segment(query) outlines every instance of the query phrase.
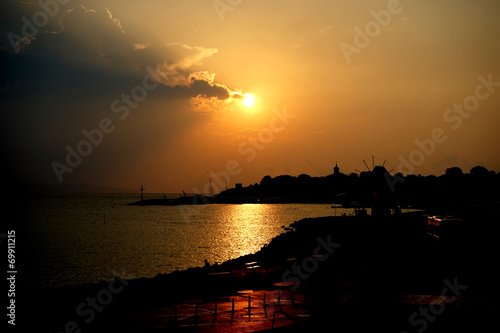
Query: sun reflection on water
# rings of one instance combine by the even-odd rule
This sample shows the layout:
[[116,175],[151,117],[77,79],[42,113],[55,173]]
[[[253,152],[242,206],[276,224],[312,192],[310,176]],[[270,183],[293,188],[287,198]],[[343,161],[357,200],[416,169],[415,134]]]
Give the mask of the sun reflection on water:
[[192,207],[196,213],[186,218],[179,206],[158,206],[142,207],[125,205],[136,198],[126,195],[60,195],[54,196],[42,196],[35,200],[27,211],[24,232],[30,244],[30,263],[34,273],[30,283],[45,286],[59,286],[68,284],[93,283],[110,278],[112,270],[125,270],[128,274],[139,277],[153,277],[160,273],[168,273],[178,270],[203,266],[206,258],[211,264],[219,263],[258,251],[275,237],[284,231],[282,226],[288,227],[292,223],[306,217],[328,216],[335,212],[327,204],[215,204]]
[[251,204],[238,205],[228,206],[223,218],[225,223],[223,225],[228,229],[228,233],[233,236],[232,241],[233,249],[237,251],[238,256],[254,253],[260,249],[263,243],[270,241],[275,234],[276,230],[276,225],[269,223],[269,220],[273,220],[273,216],[277,213],[273,205]]

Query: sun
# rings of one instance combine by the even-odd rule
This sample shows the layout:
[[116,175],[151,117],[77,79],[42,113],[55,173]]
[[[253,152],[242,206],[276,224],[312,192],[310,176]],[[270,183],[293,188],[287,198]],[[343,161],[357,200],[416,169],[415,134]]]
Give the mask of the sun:
[[255,97],[251,94],[246,92],[245,97],[242,101],[243,104],[247,107],[251,107],[253,106],[255,102]]

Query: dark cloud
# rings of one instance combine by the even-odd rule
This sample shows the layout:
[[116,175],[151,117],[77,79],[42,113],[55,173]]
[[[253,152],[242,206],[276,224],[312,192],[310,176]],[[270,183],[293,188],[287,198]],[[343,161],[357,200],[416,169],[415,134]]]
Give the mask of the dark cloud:
[[[33,17],[33,11],[39,9],[36,5],[18,5],[7,6],[3,3],[2,9],[9,7],[9,16],[2,10],[1,17],[7,19],[0,23],[0,108],[0,145],[2,158],[21,178],[40,179],[56,181],[51,165],[52,161],[64,159],[66,145],[74,145],[82,139],[81,130],[95,128],[101,119],[107,117],[116,121],[117,129],[111,138],[106,141],[86,163],[100,165],[108,165],[110,170],[117,167],[117,160],[110,157],[115,152],[126,152],[121,156],[127,156],[144,151],[145,147],[168,141],[170,137],[179,136],[179,131],[202,118],[202,113],[184,111],[192,107],[191,100],[195,98],[224,102],[234,93],[224,85],[215,81],[215,74],[198,70],[205,59],[214,55],[219,50],[212,48],[175,43],[163,45],[147,45],[131,39],[125,26],[107,9],[92,10],[79,5],[70,9],[61,7],[59,15],[42,28],[16,53],[7,36],[11,32],[21,35],[21,17]],[[135,116],[134,121],[119,122],[118,115],[111,111],[111,103],[125,94],[130,94],[133,88],[142,85],[150,67],[160,73],[161,82],[136,109],[130,109],[131,119],[141,111],[141,116]],[[92,174],[93,168],[80,168],[74,173],[85,172]]]
[[211,93],[210,95],[217,98],[221,100],[224,100],[230,97],[228,90],[223,86],[217,85],[213,86],[208,82],[204,80],[194,80],[191,84],[190,86],[196,94],[197,95],[203,95],[207,96],[207,92],[210,91]]
[[[16,87],[19,95],[55,93],[59,91],[78,91],[82,89],[86,94],[116,94],[142,82],[147,66],[154,68],[160,67],[169,78],[162,83],[170,88],[181,87],[185,89],[159,89],[168,97],[185,98],[191,90],[191,97],[201,94],[226,99],[230,94],[220,85],[215,83],[212,74],[193,76],[192,67],[201,65],[203,60],[219,51],[214,48],[208,48],[177,43],[172,43],[165,45],[145,45],[130,39],[120,21],[107,9],[96,11],[79,5],[67,11],[60,19],[59,29],[49,31],[41,29],[17,54],[6,47],[5,39],[0,54],[2,77],[0,85],[0,95],[8,89],[10,95]],[[175,92],[181,92],[181,96],[175,96]]]

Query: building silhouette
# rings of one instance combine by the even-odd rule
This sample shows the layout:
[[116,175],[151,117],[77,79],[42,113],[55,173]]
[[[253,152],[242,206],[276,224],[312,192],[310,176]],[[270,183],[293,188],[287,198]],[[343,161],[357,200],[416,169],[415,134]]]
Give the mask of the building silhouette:
[[339,175],[339,168],[337,164],[337,161],[336,164],[334,168],[334,175]]

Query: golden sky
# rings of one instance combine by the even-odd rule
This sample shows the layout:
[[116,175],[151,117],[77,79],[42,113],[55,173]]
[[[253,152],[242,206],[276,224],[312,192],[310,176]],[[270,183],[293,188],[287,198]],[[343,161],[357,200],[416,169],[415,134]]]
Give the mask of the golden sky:
[[[10,172],[21,181],[60,184],[91,184],[134,189],[142,184],[151,192],[173,192],[203,190],[211,174],[231,187],[240,182],[246,185],[260,181],[263,176],[283,174],[321,176],[331,174],[336,161],[344,174],[364,167],[363,161],[375,156],[396,172],[441,175],[447,167],[458,166],[466,172],[478,164],[499,172],[500,116],[500,20],[500,2],[493,0],[378,0],[368,1],[280,0],[102,1],[10,1],[1,5],[1,73],[2,153]],[[249,107],[241,103],[247,93],[253,95],[256,103]]]

